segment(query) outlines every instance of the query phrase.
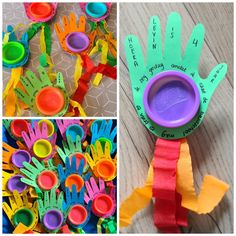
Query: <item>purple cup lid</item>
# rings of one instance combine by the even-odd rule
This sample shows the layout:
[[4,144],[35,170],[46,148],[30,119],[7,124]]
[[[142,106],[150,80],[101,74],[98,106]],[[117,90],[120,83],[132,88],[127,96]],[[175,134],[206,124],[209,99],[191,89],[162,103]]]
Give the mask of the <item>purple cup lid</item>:
[[29,154],[30,153],[24,150],[19,150],[17,151],[12,155],[11,160],[14,165],[19,168],[23,168],[24,167],[23,162],[27,162],[30,163],[31,161],[31,155]]
[[81,32],[75,32],[68,34],[68,36],[66,38],[66,44],[69,50],[73,52],[78,53],[82,52],[88,48],[90,42],[88,36],[85,34]]
[[57,229],[61,227],[62,224],[64,219],[63,215],[59,210],[53,209],[54,210],[50,210],[46,212],[43,218],[43,224],[47,229],[52,231]]
[[157,124],[164,127],[171,128],[176,128],[184,125],[193,119],[197,112],[200,104],[200,96],[198,88],[195,83],[190,77],[186,75],[181,72],[175,71],[167,71],[158,74],[151,79],[148,83],[145,89],[143,97],[144,107],[145,111],[150,119]]
[[20,179],[25,177],[21,175],[16,175],[12,177],[8,180],[8,181],[7,185],[9,190],[12,192],[15,190],[16,190],[20,193],[22,193],[25,189],[26,191],[27,185],[25,183],[21,182],[21,180]]

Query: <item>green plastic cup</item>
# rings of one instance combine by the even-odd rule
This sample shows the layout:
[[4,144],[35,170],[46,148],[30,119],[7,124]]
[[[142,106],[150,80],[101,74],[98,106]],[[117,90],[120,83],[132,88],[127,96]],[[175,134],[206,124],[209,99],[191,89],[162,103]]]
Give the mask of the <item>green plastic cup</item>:
[[7,64],[15,64],[21,62],[25,55],[25,49],[23,45],[21,43],[17,42],[9,42],[3,45],[3,62]]
[[32,213],[29,209],[25,208],[23,208],[19,210],[14,214],[13,219],[13,223],[16,227],[20,222],[22,223],[26,226],[30,226],[33,222],[33,218],[34,218]]
[[111,152],[113,147],[112,143],[108,138],[102,137],[97,140],[100,141],[103,151],[105,151],[105,143],[108,142],[110,147],[110,152]]

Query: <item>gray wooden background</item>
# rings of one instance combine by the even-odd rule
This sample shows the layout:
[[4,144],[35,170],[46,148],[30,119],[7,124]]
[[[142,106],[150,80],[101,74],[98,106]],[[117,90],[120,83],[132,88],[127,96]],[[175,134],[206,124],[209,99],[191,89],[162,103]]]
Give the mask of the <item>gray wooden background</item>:
[[[57,12],[53,19],[49,23],[52,34],[52,48],[51,59],[55,66],[53,70],[62,72],[64,78],[65,86],[69,95],[73,94],[75,91],[73,76],[76,62],[76,57],[65,52],[64,52],[59,43],[53,24],[57,22],[62,23],[62,16],[69,16],[70,12],[74,12],[78,21],[80,15],[84,15],[79,7],[77,2],[72,3],[68,2],[69,3],[58,3]],[[106,116],[115,117],[117,114],[117,81],[104,76],[100,85],[95,87],[90,81],[89,89],[82,104],[87,116]],[[2,17],[3,21],[3,30],[5,30],[7,25],[12,24],[14,27],[21,23],[27,25],[31,22],[27,17],[23,6],[23,2],[19,3],[9,3],[5,2],[3,5],[3,13]],[[36,69],[39,65],[40,47],[39,42],[40,32],[30,41],[30,58],[28,63],[24,66],[24,70],[30,69],[37,74]],[[116,38],[117,18],[117,4],[114,3],[111,9],[110,16],[106,19],[109,31],[114,32]],[[10,70],[3,67],[3,89],[4,89],[10,77]],[[97,54],[91,57],[95,64],[99,62],[101,55]],[[22,116],[35,116],[35,114],[29,110],[25,110],[22,114]],[[16,33],[17,37],[21,37],[23,30],[19,29]],[[5,104],[3,104],[3,115],[5,115]],[[90,29],[87,22],[86,30]]]
[[[202,77],[206,77],[210,71],[217,63],[226,62],[228,65],[228,71],[227,76],[216,91],[209,106],[208,111],[200,127],[192,134],[188,138],[192,159],[194,175],[197,191],[201,185],[204,175],[210,174],[228,183],[230,188],[223,200],[215,210],[209,214],[205,215],[198,215],[192,212],[189,213],[189,228],[182,232],[203,233],[233,233],[233,187],[233,3],[146,3],[121,3],[120,6],[120,185],[120,203],[132,192],[135,187],[142,186],[145,182],[150,161],[152,161],[154,145],[156,138],[142,125],[137,116],[133,104],[133,100],[124,49],[124,40],[127,34],[134,34],[138,36],[145,53],[147,45],[147,30],[150,16],[155,15],[159,16],[161,21],[162,33],[164,34],[167,18],[170,12],[175,11],[179,12],[182,17],[182,49],[184,49],[193,27],[199,22],[204,24],[206,31],[206,35],[201,58],[199,70]],[[153,203],[149,207],[137,214],[132,225],[119,230],[124,233],[153,233],[157,232],[153,222]]]

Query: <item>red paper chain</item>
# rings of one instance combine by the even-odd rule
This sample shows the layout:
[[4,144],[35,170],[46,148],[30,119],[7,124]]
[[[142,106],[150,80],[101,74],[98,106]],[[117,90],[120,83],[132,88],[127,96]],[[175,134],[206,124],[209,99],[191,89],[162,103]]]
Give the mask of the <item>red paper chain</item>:
[[155,146],[153,167],[154,169],[153,195],[155,197],[154,218],[154,222],[158,229],[163,232],[168,233],[180,233],[179,226],[187,226],[187,209],[181,207],[181,195],[176,192],[176,174],[177,162],[179,158],[180,146],[180,140],[169,140],[157,139]]

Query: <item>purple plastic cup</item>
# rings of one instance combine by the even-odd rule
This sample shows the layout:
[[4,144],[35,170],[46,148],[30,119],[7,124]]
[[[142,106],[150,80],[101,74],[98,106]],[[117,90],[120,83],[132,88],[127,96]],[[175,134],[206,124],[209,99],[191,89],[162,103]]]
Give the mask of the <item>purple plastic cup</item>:
[[20,193],[22,193],[25,189],[26,191],[27,185],[25,183],[21,182],[21,180],[20,179],[25,177],[21,175],[16,175],[12,177],[8,180],[8,181],[7,185],[9,190],[12,192],[15,190],[16,190]]
[[198,110],[200,103],[200,96],[198,88],[195,83],[190,77],[186,75],[181,72],[175,71],[167,71],[158,74],[151,79],[148,83],[145,89],[143,97],[144,109],[150,119],[157,124],[163,127],[172,128],[176,128],[184,125],[191,121],[196,114]]
[[89,44],[89,39],[87,35],[81,32],[72,32],[74,33],[70,33],[66,38],[66,44],[68,49],[73,52],[78,53],[85,51],[88,48]]
[[57,229],[60,228],[63,222],[64,216],[63,218],[63,214],[58,210],[55,209],[47,211],[43,218],[43,223],[44,225],[47,229],[52,231]]
[[23,168],[24,167],[23,162],[27,162],[30,163],[31,161],[31,155],[29,154],[30,153],[24,150],[19,150],[15,152],[12,156],[11,160],[14,165],[19,168]]

